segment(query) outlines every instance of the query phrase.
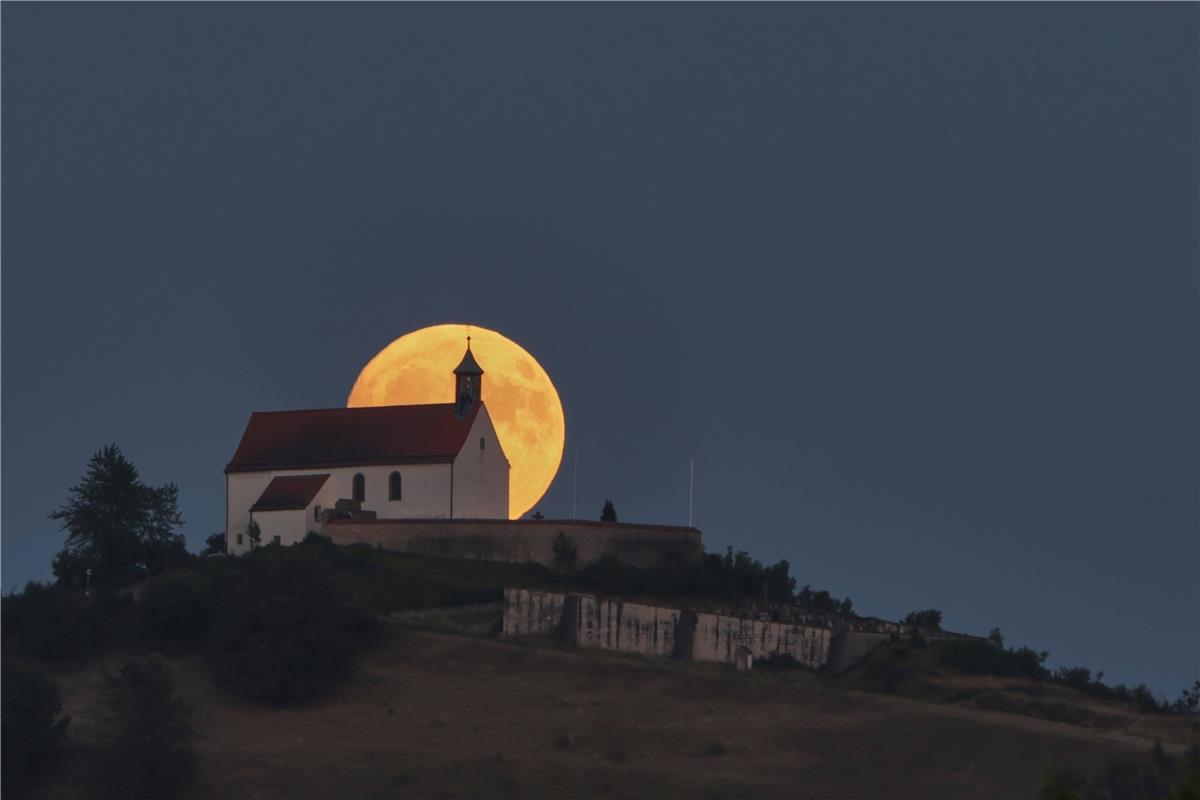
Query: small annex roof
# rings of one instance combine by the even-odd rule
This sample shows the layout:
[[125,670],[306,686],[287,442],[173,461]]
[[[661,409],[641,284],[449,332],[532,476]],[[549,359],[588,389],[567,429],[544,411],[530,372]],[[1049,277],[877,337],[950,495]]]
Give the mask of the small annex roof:
[[329,477],[327,473],[322,474],[274,477],[252,507],[251,512],[305,509],[310,504]]
[[455,403],[264,412],[253,412],[236,451],[225,473],[289,469],[314,469],[338,467],[416,463],[451,463],[462,449],[481,404],[477,404],[462,418],[455,416]]

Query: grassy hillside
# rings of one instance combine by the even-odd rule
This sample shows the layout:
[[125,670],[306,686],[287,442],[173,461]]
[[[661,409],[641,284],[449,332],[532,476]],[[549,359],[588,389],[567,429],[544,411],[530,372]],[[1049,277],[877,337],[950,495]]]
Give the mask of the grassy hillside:
[[[1030,688],[1018,681],[927,673],[922,680],[948,693],[927,701],[857,691],[856,672],[836,681],[803,671],[743,674],[719,666],[650,659],[592,650],[560,651],[538,642],[508,642],[392,625],[360,662],[353,678],[326,699],[283,711],[237,701],[215,688],[198,656],[173,658],[181,694],[194,708],[198,771],[184,798],[464,797],[623,797],[1032,798],[1044,766],[1094,773],[1112,756],[1145,758],[1156,736],[1178,750],[1195,734],[1182,719],[1142,716],[1095,704],[1066,688],[1046,699],[1105,716],[1101,725],[1048,720],[981,707],[980,696],[1019,697]],[[78,753],[49,787],[49,797],[86,798],[87,746],[103,727],[94,716],[101,668],[126,654],[116,651],[59,677]],[[454,615],[434,615],[440,626],[454,627]]]
[[[557,648],[548,639],[498,640],[502,586],[591,587],[585,575],[572,580],[541,566],[438,559],[313,541],[294,548],[263,548],[249,557],[200,559],[145,583],[135,604],[126,593],[96,592],[88,598],[69,587],[32,587],[3,601],[5,664],[22,655],[58,685],[69,720],[62,757],[40,775],[31,797],[94,798],[112,775],[135,775],[162,760],[146,742],[121,752],[103,710],[112,698],[105,671],[150,651],[166,652],[180,696],[191,707],[196,770],[182,779],[183,797],[804,797],[829,798],[1033,797],[1045,768],[1095,776],[1118,757],[1127,776],[1160,739],[1168,754],[1182,752],[1200,733],[1194,716],[1140,713],[1136,701],[1115,702],[1048,679],[1044,671],[978,670],[972,659],[947,661],[944,645],[910,637],[885,644],[854,669],[836,679],[782,663],[757,665],[753,674],[735,673],[729,666]],[[609,566],[594,582],[661,590],[695,586],[689,581],[654,583],[655,573],[624,573]],[[134,735],[164,710],[138,702],[128,706]],[[1026,654],[983,646],[985,660],[1024,662]],[[1166,793],[1087,796],[1154,798]]]

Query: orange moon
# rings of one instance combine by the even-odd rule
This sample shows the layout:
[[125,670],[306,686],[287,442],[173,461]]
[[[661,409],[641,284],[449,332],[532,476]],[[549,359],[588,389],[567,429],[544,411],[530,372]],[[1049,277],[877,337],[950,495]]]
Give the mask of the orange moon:
[[540,500],[554,478],[561,463],[565,438],[565,419],[559,396],[543,367],[524,348],[494,330],[462,324],[444,324],[419,329],[398,338],[373,357],[361,371],[348,397],[347,407],[441,403],[454,403],[454,371],[465,352],[467,334],[471,336],[471,348],[483,372],[482,396],[510,465],[509,518],[518,519]]

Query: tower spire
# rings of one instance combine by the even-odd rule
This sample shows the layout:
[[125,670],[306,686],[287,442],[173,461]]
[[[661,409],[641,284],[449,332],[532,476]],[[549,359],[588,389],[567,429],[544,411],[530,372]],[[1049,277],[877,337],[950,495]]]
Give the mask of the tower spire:
[[476,360],[471,350],[471,337],[468,332],[467,341],[467,348],[460,363],[453,372],[455,376],[455,391],[456,415],[463,418],[470,410],[473,405],[482,401],[482,377],[484,372]]

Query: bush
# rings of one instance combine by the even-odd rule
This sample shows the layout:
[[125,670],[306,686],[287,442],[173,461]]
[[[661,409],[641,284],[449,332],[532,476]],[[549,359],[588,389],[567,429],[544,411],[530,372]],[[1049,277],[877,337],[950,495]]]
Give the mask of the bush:
[[194,582],[178,575],[168,575],[149,581],[145,587],[138,605],[140,610],[143,629],[148,638],[154,641],[189,646],[198,646],[203,644],[208,636],[212,612],[204,595]]
[[910,612],[904,620],[904,624],[928,630],[941,630],[942,612],[936,609],[928,609],[926,610]]
[[571,572],[576,565],[578,553],[577,545],[572,538],[560,530],[553,541],[553,556],[556,567],[564,572]]
[[767,657],[754,661],[754,668],[770,671],[788,671],[804,667],[795,657],[788,653],[772,652]]
[[862,683],[867,690],[889,693],[899,693],[909,681],[912,673],[911,666],[908,662],[909,653],[903,645],[890,644],[876,648],[861,664],[860,671]]
[[0,783],[5,797],[14,797],[26,791],[46,769],[52,765],[59,752],[59,747],[69,720],[60,714],[62,704],[57,687],[32,660],[18,658],[8,655],[0,668],[0,682],[2,686],[2,708],[0,726],[0,745],[3,759],[0,768]]
[[205,547],[201,554],[208,555],[223,554],[227,552],[227,541],[225,533],[219,532],[207,537],[205,541]]
[[1039,680],[1049,677],[1049,672],[1043,665],[1048,654],[1035,652],[1028,648],[1014,649],[1002,649],[987,641],[955,639],[937,642],[933,646],[936,659],[940,664],[970,673],[1029,678]]
[[104,768],[98,780],[111,796],[125,798],[163,798],[173,796],[189,779],[194,757],[189,747],[192,731],[188,721],[190,710],[175,693],[173,671],[160,656],[152,655],[142,659],[130,659],[118,669],[106,674],[107,688],[106,704],[110,738],[104,749]]
[[5,648],[25,653],[42,660],[72,660],[90,655],[98,649],[101,641],[101,614],[97,604],[79,590],[64,586],[54,586],[30,582],[22,592],[5,596],[0,603]]
[[332,571],[330,565],[306,548],[263,548],[239,559],[247,570],[246,581],[221,611],[209,648],[209,662],[217,682],[241,696],[278,705],[310,699],[324,693],[350,673],[356,652],[371,641],[378,628],[376,621],[354,605],[350,583]]
[[1200,745],[1194,745],[1180,757],[1166,753],[1160,743],[1156,743],[1148,762],[1111,756],[1100,773],[1090,777],[1070,770],[1047,770],[1043,774],[1037,797],[1041,800],[1109,800],[1116,798],[1123,800],[1194,800],[1200,796]]

